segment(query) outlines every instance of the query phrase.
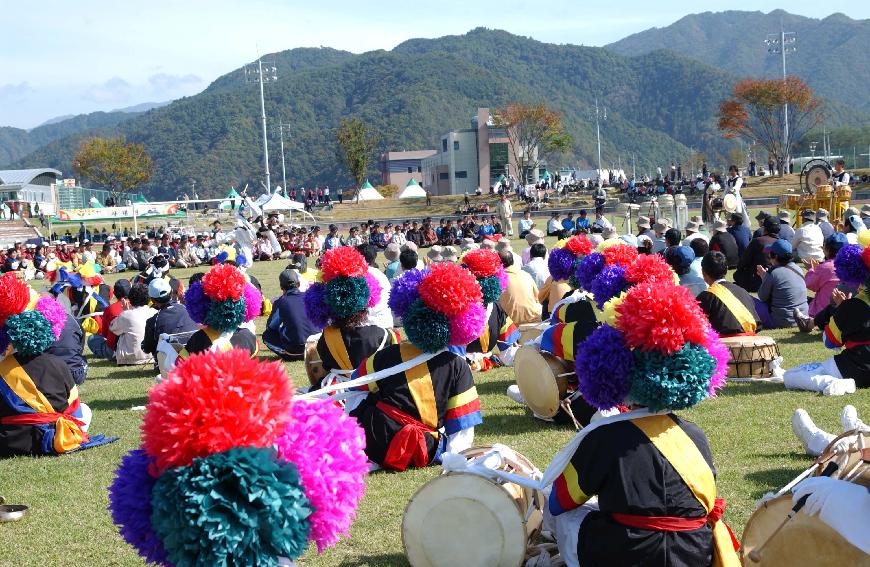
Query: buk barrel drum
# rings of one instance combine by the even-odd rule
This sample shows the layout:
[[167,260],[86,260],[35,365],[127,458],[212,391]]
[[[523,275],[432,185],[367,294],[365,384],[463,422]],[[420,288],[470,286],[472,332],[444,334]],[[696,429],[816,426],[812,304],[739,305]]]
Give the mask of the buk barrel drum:
[[800,207],[802,200],[802,196],[799,194],[786,194],[781,196],[781,207],[784,202],[784,208],[791,209],[797,209]]
[[831,185],[822,185],[817,188],[815,195],[817,200],[829,200],[833,193],[833,189]]
[[710,202],[712,210],[715,212],[719,212],[723,210],[724,206],[724,199],[721,197],[714,197]]
[[542,334],[543,330],[540,323],[528,323],[519,325],[518,329],[520,333],[519,345],[523,345],[527,342],[534,340]]
[[538,415],[545,418],[553,418],[559,411],[561,402],[568,395],[568,378],[575,375],[573,364],[558,358],[547,352],[541,351],[537,346],[529,345],[519,347],[514,359],[514,366],[515,378],[520,391],[526,403],[531,410]]
[[[541,491],[523,487],[513,483],[464,472],[447,472],[431,480],[420,488],[410,500],[405,510],[402,523],[402,539],[408,561],[414,567],[518,567],[524,564],[527,550],[540,531],[546,500]],[[526,457],[504,446],[494,447],[471,447],[461,454],[467,458],[495,469],[536,480],[540,478],[540,473]]]
[[316,335],[316,339],[312,337],[306,342],[304,354],[304,362],[305,370],[311,385],[315,389],[320,388],[322,380],[329,374],[323,365],[316,347],[319,339],[320,335]]
[[737,197],[733,194],[728,193],[723,198],[723,203],[722,207],[725,212],[732,213],[737,211],[738,204]]
[[792,494],[788,493],[763,503],[750,517],[743,534],[740,555],[743,567],[793,567],[797,565],[812,565],[816,567],[870,567],[870,557],[846,541],[840,534],[823,522],[816,515],[810,516],[800,510],[775,536],[771,537],[793,507]]
[[[870,556],[850,544],[837,532],[814,515],[810,516],[800,511],[774,536],[775,531],[783,522],[794,505],[790,491],[762,504],[749,519],[742,538],[741,558],[745,567],[782,567],[808,564],[808,558],[812,558],[811,564],[818,567],[853,566],[870,567]],[[831,477],[870,487],[870,468],[864,465],[863,457],[867,456],[862,449],[870,446],[870,433],[853,430],[844,433],[834,439],[815,461],[816,467],[813,476],[819,476],[833,461],[837,466]]]
[[771,362],[779,355],[779,350],[775,340],[770,337],[757,335],[750,336],[723,337],[720,341],[729,348],[730,352],[727,375],[729,379],[740,380],[767,379],[772,376]]
[[852,191],[851,187],[845,186],[841,186],[836,189],[836,197],[837,201],[848,201],[851,199]]

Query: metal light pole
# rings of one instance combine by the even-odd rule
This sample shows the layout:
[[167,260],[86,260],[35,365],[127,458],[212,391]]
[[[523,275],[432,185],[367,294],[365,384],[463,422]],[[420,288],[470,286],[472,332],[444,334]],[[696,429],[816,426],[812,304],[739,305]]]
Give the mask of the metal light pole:
[[287,188],[286,175],[285,157],[284,150],[284,134],[285,128],[288,132],[288,138],[290,125],[282,122],[279,122],[279,127],[280,147],[281,155],[282,175],[283,189],[286,195],[290,194],[289,193]]
[[[786,54],[795,52],[797,48],[795,47],[796,37],[795,32],[785,32],[781,25],[781,30],[779,34],[768,34],[765,44],[768,46],[768,54],[781,54],[783,81],[785,82],[787,76],[786,65]],[[788,103],[786,102],[783,108],[784,115],[783,128],[783,174],[788,165],[790,148],[788,146],[789,133],[788,112]]]
[[264,65],[262,59],[258,57],[256,68],[253,64],[245,67],[245,76],[247,82],[255,82],[259,83],[263,140],[263,154],[265,177],[267,192],[271,193],[270,173],[269,169],[268,156],[267,123],[266,118],[264,96],[264,83],[277,81],[277,69],[273,64],[268,62]]

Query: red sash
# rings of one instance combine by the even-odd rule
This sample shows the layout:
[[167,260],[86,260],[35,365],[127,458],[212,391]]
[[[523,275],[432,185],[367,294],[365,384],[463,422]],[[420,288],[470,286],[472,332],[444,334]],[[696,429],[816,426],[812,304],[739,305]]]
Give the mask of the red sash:
[[[72,415],[80,406],[80,399],[76,398],[62,413],[57,412],[21,414],[0,417],[0,424],[5,425],[38,425],[55,423],[60,419],[71,421],[81,428],[85,426],[84,422]],[[82,431],[83,436],[87,441],[87,434]]]
[[[708,515],[692,518],[649,516],[615,513],[611,513],[611,518],[617,523],[626,527],[661,532],[680,532],[697,530],[706,525],[713,527],[722,517],[726,508],[726,501],[721,498],[716,498],[714,506]],[[735,550],[739,549],[739,544],[729,526],[725,524],[732,541]]]
[[855,348],[861,346],[865,346],[870,345],[870,341],[847,341],[843,344],[845,349]]
[[383,464],[387,468],[403,471],[411,464],[418,468],[428,466],[429,459],[425,435],[437,431],[397,408],[382,401],[378,401],[376,407],[386,416],[402,425],[402,429],[396,433],[389,445]]

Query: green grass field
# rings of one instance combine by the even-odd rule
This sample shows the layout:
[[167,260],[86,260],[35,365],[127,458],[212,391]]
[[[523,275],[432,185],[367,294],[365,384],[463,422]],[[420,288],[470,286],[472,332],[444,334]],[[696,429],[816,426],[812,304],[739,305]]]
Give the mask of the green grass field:
[[[0,566],[74,566],[143,565],[142,561],[118,536],[107,511],[107,487],[123,453],[138,446],[142,413],[130,409],[144,404],[154,374],[150,368],[117,368],[106,362],[92,362],[88,380],[81,389],[81,397],[94,410],[93,432],[121,437],[114,444],[58,458],[22,458],[0,461],[0,494],[10,502],[30,505],[30,516],[18,523],[0,524]],[[811,463],[790,431],[790,415],[795,407],[805,407],[824,429],[839,430],[838,414],[844,404],[852,403],[866,414],[870,405],[870,390],[842,398],[827,398],[811,393],[786,392],[779,384],[731,384],[718,399],[706,401],[681,415],[700,424],[709,437],[717,467],[720,491],[728,502],[727,519],[739,537],[755,503],[764,492],[781,487]],[[350,539],[320,556],[309,549],[300,564],[315,566],[405,566],[400,529],[404,508],[415,491],[440,471],[435,467],[398,473],[372,473]],[[475,375],[484,413],[484,424],[476,429],[476,444],[503,443],[524,454],[542,470],[574,433],[570,428],[541,423],[503,394],[513,379],[513,370],[508,368]],[[827,356],[819,334],[802,335],[794,331],[773,331],[788,367]],[[257,263],[251,271],[264,284],[264,292],[272,297],[278,294],[277,277],[283,262]],[[302,363],[286,363],[288,374],[298,382],[305,383]],[[176,276],[186,279],[194,270],[177,271]]]

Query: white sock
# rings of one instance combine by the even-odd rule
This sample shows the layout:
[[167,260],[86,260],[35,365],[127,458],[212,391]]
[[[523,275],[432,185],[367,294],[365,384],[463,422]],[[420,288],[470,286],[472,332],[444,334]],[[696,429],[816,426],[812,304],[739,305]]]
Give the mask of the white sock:
[[817,427],[805,410],[799,408],[794,411],[792,418],[792,430],[801,442],[807,454],[814,457],[820,455],[835,437],[835,436],[824,431]]

